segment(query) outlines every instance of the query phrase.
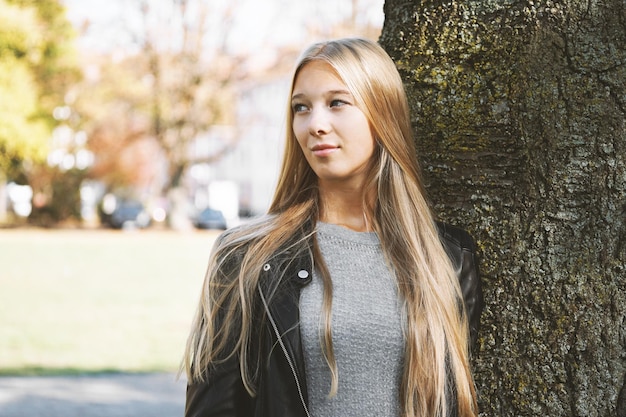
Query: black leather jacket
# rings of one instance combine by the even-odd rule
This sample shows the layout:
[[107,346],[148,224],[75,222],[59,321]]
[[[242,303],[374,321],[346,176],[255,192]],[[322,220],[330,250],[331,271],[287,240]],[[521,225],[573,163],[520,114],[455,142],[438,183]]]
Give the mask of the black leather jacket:
[[[268,319],[263,322],[258,345],[252,347],[251,351],[261,352],[260,358],[264,358],[258,381],[256,397],[251,397],[244,387],[240,373],[239,362],[236,357],[211,368],[206,382],[187,384],[185,417],[253,417],[307,417],[307,390],[299,322],[299,296],[301,288],[312,281],[312,264],[309,255],[300,253],[288,255],[290,259],[286,261],[284,255],[273,258],[263,268],[260,283],[275,282],[276,274],[286,273],[288,278],[282,282],[283,288],[268,301],[265,294],[272,290],[260,285],[260,303],[268,313]],[[475,258],[475,245],[472,237],[463,230],[439,223],[439,234],[457,272],[469,321],[472,347],[476,341],[480,316],[483,306],[482,291]],[[457,404],[450,404],[453,411]]]

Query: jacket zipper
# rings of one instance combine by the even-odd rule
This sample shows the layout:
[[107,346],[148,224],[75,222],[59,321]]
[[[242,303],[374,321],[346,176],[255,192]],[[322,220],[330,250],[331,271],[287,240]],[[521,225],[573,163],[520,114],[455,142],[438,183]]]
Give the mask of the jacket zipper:
[[301,386],[292,360],[285,346],[277,326],[271,314],[269,307],[262,290],[260,285],[258,285],[259,293],[265,309],[273,329],[277,337],[278,342],[285,356],[293,375],[299,395],[302,404],[307,417],[311,417],[308,410],[307,406],[305,402]]

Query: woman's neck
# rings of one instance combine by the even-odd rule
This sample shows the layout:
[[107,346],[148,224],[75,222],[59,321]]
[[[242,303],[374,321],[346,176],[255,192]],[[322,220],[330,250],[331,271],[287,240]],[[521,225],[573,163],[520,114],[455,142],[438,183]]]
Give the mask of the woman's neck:
[[339,225],[355,231],[363,232],[372,231],[372,225],[370,220],[373,216],[367,212],[367,208],[364,204],[363,191],[359,190],[341,189],[325,187],[320,187],[320,221],[327,223]]

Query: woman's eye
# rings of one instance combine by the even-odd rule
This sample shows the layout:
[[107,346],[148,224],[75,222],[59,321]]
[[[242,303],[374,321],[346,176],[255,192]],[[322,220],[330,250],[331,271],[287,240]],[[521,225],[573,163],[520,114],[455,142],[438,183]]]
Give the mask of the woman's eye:
[[294,113],[299,113],[303,112],[307,110],[307,106],[303,104],[301,104],[295,103],[297,104],[293,104],[292,107]]
[[332,100],[330,104],[330,107],[340,107],[344,105],[349,104],[347,102],[343,100],[335,99],[336,100]]

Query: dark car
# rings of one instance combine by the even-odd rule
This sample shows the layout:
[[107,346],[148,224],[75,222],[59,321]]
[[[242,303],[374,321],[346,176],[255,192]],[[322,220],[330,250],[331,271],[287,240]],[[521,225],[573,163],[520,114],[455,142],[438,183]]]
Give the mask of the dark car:
[[150,222],[150,216],[140,202],[130,201],[120,201],[115,208],[106,221],[109,226],[117,229],[142,228],[149,226]]
[[206,208],[199,213],[193,220],[194,226],[199,229],[214,229],[223,230],[227,229],[227,225],[225,217],[221,211],[210,208]]

